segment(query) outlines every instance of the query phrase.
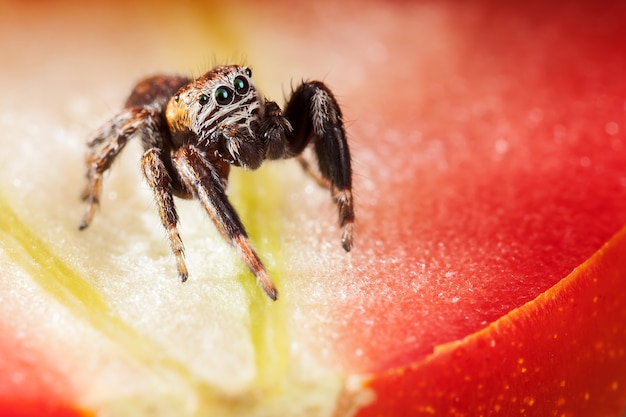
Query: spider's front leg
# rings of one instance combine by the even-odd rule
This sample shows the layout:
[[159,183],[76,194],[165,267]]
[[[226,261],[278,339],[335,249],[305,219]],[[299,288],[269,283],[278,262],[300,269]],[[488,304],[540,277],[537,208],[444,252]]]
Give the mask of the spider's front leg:
[[277,291],[261,261],[251,245],[244,227],[238,215],[228,200],[224,187],[223,176],[218,167],[212,163],[196,148],[192,145],[185,145],[173,152],[172,161],[186,188],[201,202],[207,213],[225,239],[238,250],[239,254],[256,277],[257,282],[271,300],[276,300],[278,295]]
[[167,233],[171,249],[175,256],[176,260],[179,277],[182,282],[186,281],[188,277],[188,272],[184,258],[184,247],[177,227],[178,219],[173,197],[172,184],[172,180],[167,170],[162,158],[162,150],[156,147],[148,149],[143,155],[141,163],[144,176],[153,192],[156,201],[161,222]]
[[[351,159],[340,107],[332,93],[324,83],[317,81],[303,82],[292,94],[282,114],[289,123],[292,131],[281,128],[275,113],[277,106],[271,102],[266,104],[266,118],[276,121],[265,125],[270,127],[268,137],[276,136],[275,129],[284,130],[287,140],[284,157],[297,156],[306,171],[314,177],[318,183],[329,188],[338,208],[340,225],[343,229],[342,244],[345,251],[350,251],[353,245],[354,209],[352,193],[352,178]],[[300,155],[311,141],[318,162],[320,175],[313,174],[305,160]]]
[[99,204],[102,187],[102,174],[107,171],[126,144],[135,134],[139,129],[148,127],[155,120],[155,116],[151,114],[148,110],[137,107],[130,107],[121,112],[99,130],[93,139],[88,142],[89,152],[86,159],[87,170],[86,174],[87,183],[81,195],[82,199],[88,203],[79,228],[84,229],[89,226],[93,219],[96,208]]

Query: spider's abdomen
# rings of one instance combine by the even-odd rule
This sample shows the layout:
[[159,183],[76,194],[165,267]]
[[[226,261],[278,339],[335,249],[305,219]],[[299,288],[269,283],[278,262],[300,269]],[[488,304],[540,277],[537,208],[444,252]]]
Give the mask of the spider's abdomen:
[[158,75],[141,80],[134,88],[125,103],[125,108],[138,106],[140,107],[156,105],[164,109],[169,99],[183,86],[190,82],[189,78],[181,76],[174,76]]

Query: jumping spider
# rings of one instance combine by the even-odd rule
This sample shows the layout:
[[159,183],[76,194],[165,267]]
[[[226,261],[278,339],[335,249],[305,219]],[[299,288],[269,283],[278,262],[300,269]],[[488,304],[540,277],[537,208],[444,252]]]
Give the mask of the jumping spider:
[[[259,285],[272,300],[277,300],[277,290],[249,241],[244,226],[229,201],[225,191],[231,165],[254,170],[266,159],[298,158],[304,169],[320,184],[329,188],[338,208],[340,224],[343,230],[342,245],[347,252],[352,248],[354,217],[350,155],[340,108],[331,91],[320,81],[303,82],[294,90],[283,112],[275,102],[264,100],[254,86],[249,68],[237,65],[218,66],[195,80],[181,76],[156,76],[142,80],[135,87],[126,101],[123,110],[98,130],[88,144],[86,187],[81,196],[87,204],[79,229],[85,229],[92,221],[101,194],[103,173],[108,170],[117,156],[132,137],[140,138],[144,151],[141,161],[142,172],[155,197],[161,221],[166,230],[181,281],[186,281],[188,274],[177,224],[178,219],[173,196],[198,199],[225,240],[235,247],[256,278]],[[310,143],[318,160],[319,173],[313,171],[301,154]]]

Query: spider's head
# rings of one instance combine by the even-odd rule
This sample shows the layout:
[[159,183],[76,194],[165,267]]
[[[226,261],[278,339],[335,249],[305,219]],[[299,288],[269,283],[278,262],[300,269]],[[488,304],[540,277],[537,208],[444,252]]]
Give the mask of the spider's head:
[[197,146],[214,151],[217,156],[229,163],[254,169],[261,164],[263,157],[262,145],[255,138],[252,126],[256,120],[263,103],[254,86],[249,68],[237,65],[230,65],[217,67],[180,89],[169,101],[166,111],[166,117],[175,141],[179,135],[182,141],[192,140]]

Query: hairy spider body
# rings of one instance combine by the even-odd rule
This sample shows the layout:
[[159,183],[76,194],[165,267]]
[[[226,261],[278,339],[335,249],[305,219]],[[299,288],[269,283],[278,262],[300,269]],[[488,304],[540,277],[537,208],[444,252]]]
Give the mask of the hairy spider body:
[[[320,81],[304,82],[294,90],[283,112],[275,102],[264,100],[254,86],[249,68],[237,65],[219,66],[196,79],[177,76],[156,76],[140,81],[134,88],[121,111],[102,127],[88,143],[87,168],[87,185],[81,195],[88,205],[79,228],[84,229],[91,223],[101,194],[102,177],[129,140],[135,137],[140,139],[144,149],[141,164],[143,174],[154,195],[162,224],[166,230],[172,252],[175,256],[180,280],[185,281],[188,276],[182,241],[177,227],[178,219],[173,197],[198,199],[221,234],[234,247],[255,276],[259,285],[271,299],[276,300],[277,291],[261,261],[250,243],[243,224],[228,199],[225,191],[231,165],[252,169],[258,168],[264,160],[297,157],[305,170],[320,184],[328,188],[338,207],[343,247],[347,252],[352,248],[354,215],[350,155],[340,108],[331,91]],[[313,171],[301,154],[310,143],[318,160],[319,174]]]

